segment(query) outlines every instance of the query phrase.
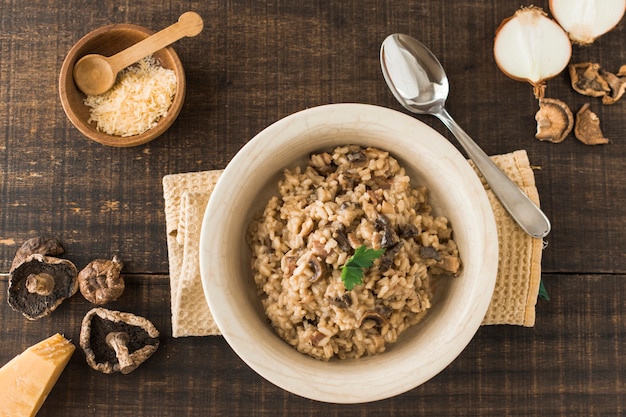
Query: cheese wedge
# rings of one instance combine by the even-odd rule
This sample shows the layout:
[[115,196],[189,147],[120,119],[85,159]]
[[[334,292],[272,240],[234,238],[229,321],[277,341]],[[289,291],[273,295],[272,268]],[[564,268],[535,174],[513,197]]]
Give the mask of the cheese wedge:
[[75,345],[58,333],[30,347],[0,368],[0,417],[32,417],[36,415],[54,385],[67,364],[75,349]]

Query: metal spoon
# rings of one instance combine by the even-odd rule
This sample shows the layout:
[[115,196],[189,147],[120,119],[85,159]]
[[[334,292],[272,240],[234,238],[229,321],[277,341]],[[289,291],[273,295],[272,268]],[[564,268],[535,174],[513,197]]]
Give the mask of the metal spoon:
[[90,95],[98,95],[106,92],[114,85],[117,74],[126,67],[184,37],[193,37],[200,33],[203,28],[203,20],[196,12],[186,12],[180,16],[177,22],[122,51],[110,57],[106,57],[98,54],[89,54],[78,60],[73,69],[73,77],[76,84],[83,93]]
[[445,108],[445,104],[449,91],[449,83],[443,67],[429,49],[412,37],[401,34],[391,34],[382,43],[380,54],[382,72],[389,87],[396,99],[408,110],[417,114],[430,114],[439,118],[454,135],[482,174],[499,200],[515,221],[532,237],[543,238],[550,232],[551,226],[547,217],[509,177],[500,170],[487,155],[452,118]]

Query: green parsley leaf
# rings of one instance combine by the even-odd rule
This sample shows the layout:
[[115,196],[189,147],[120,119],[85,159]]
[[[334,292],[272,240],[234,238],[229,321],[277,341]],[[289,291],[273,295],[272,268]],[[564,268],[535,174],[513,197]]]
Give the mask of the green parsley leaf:
[[349,291],[353,289],[355,285],[358,285],[362,283],[363,274],[365,269],[370,268],[373,264],[375,260],[384,254],[385,249],[379,249],[377,250],[368,248],[363,245],[356,249],[355,253],[352,255],[342,267],[341,277],[345,287]]
[[546,301],[550,301],[550,298],[546,289],[544,285],[543,280],[540,280],[540,285],[538,297]]
[[362,283],[363,271],[361,268],[351,267],[344,265],[342,269],[341,277],[344,284],[345,288],[349,291],[353,289],[355,285],[358,285]]

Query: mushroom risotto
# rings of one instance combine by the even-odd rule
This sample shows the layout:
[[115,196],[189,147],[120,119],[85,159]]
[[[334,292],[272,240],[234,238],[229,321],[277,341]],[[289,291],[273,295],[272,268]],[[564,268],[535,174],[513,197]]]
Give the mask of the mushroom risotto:
[[[311,155],[305,168],[287,169],[278,184],[279,195],[271,198],[263,211],[249,226],[248,242],[251,249],[253,274],[267,317],[279,335],[299,351],[321,360],[353,358],[380,353],[406,329],[421,320],[431,305],[437,278],[442,275],[457,275],[462,265],[447,218],[432,215],[425,187],[412,187],[403,167],[386,151],[350,145]],[[348,285],[342,272],[348,262],[353,262],[360,281]],[[377,254],[369,265],[361,264],[354,258],[368,249],[376,249]]]

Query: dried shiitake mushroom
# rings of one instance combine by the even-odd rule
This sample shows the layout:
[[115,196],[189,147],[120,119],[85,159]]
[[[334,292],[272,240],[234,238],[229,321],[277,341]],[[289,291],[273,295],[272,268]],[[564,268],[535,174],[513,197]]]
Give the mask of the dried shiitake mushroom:
[[602,74],[610,87],[610,93],[602,97],[603,104],[609,105],[613,104],[619,100],[623,96],[626,91],[626,76],[619,76],[603,70]]
[[113,256],[112,260],[101,259],[97,259],[89,263],[85,268],[81,270],[78,276],[79,287],[82,294],[87,300],[94,304],[100,305],[115,301],[123,294],[125,287],[125,283],[122,275],[120,274],[123,264],[117,256]]
[[583,95],[594,97],[601,97],[606,95],[611,90],[609,85],[605,79],[600,73],[600,66],[598,63],[584,62],[583,63],[571,64],[569,66],[569,70],[572,88],[577,92]]
[[611,105],[615,103],[623,96],[626,91],[626,76],[623,65],[617,75],[602,69],[598,63],[585,62],[576,64],[570,64],[569,69],[572,88],[580,94],[593,97],[601,97],[603,104]]
[[80,345],[84,352],[89,366],[98,371],[107,374],[118,372],[127,374],[133,371],[157,350],[159,343],[159,332],[151,322],[145,318],[130,313],[110,310],[98,307],[91,310],[86,314],[82,322],[80,337]]
[[600,121],[597,115],[591,111],[589,103],[585,103],[576,114],[576,125],[574,131],[576,138],[585,144],[590,145],[604,144],[609,143],[608,139],[604,137],[600,127]]
[[35,320],[47,316],[60,305],[62,301],[76,293],[78,288],[77,277],[78,272],[73,263],[67,260],[37,254],[33,254],[28,257],[10,272],[8,295],[8,302],[12,309],[21,313],[30,320]]
[[593,42],[600,36],[608,32],[616,26],[620,21],[624,14],[626,6],[626,0],[550,0],[550,11],[556,20],[568,34],[572,42],[583,45],[587,45]]
[[55,239],[42,236],[38,236],[26,240],[19,249],[18,249],[14,258],[10,269],[13,270],[27,258],[31,255],[38,254],[49,256],[57,256],[62,254],[65,251],[59,241]]
[[562,142],[571,131],[574,125],[574,117],[569,107],[563,102],[557,99],[543,98],[539,100],[540,109],[535,116],[537,123],[537,131],[535,136],[538,140],[556,143]]
[[494,41],[494,56],[496,63],[502,72],[515,80],[529,82],[533,87],[534,96],[538,99],[543,99],[545,91],[545,82],[561,73],[567,66],[572,54],[572,45],[565,31],[539,7],[532,6],[521,8],[512,16],[504,20],[497,29]]
[[[546,81],[561,73],[567,66],[572,55],[572,42],[579,44],[588,44],[617,25],[622,18],[626,9],[626,0],[550,0],[550,9],[555,20],[550,19],[542,9],[534,6],[522,7],[512,16],[504,20],[497,29],[494,41],[494,59],[501,71],[513,79],[529,82],[533,87],[534,96],[539,100],[540,109],[535,116],[537,123],[536,139],[557,143],[563,141],[574,126],[574,118],[568,106],[560,100],[545,98]],[[588,96],[601,97],[604,104],[613,104],[626,93],[626,65],[622,66],[616,75],[602,70],[599,64],[587,62],[568,66],[574,91]],[[587,144],[607,143],[599,128],[599,121],[596,115],[589,110],[587,106],[578,113],[576,125],[581,124],[575,131],[577,138]]]

